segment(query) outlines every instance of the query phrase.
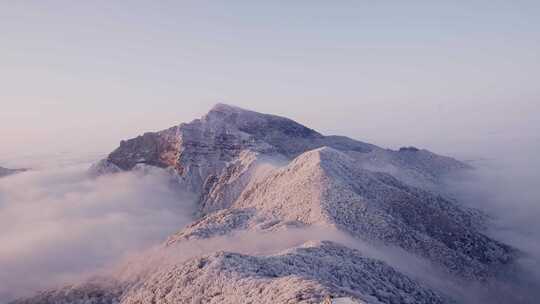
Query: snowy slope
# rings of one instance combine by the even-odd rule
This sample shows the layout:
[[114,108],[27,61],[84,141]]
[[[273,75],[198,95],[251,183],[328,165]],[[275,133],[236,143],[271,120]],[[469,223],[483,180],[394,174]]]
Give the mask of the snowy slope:
[[51,303],[110,304],[114,303],[131,304],[196,303],[321,303],[326,297],[335,298],[347,297],[366,304],[395,303],[450,303],[449,299],[398,272],[385,263],[366,257],[360,252],[332,242],[309,242],[299,247],[290,249],[275,255],[254,256],[230,252],[218,252],[188,260],[159,271],[137,283],[121,288],[117,282],[92,282],[43,293],[31,298],[15,302],[17,304]]
[[279,254],[270,256],[250,256],[236,253],[222,252],[188,261],[187,263],[173,267],[162,273],[158,273],[147,280],[141,288],[127,294],[123,303],[162,303],[173,302],[177,299],[186,303],[320,303],[326,296],[341,297],[345,295],[360,299],[367,303],[444,303],[443,298],[432,290],[402,275],[384,263],[364,257],[361,252],[330,242],[310,242],[299,248],[295,248]]
[[288,226],[325,225],[334,226],[362,239],[367,239],[397,246],[427,258],[445,267],[451,272],[467,277],[482,277],[490,274],[500,266],[511,262],[513,253],[511,248],[487,237],[481,233],[475,211],[466,209],[441,197],[405,184],[388,174],[368,171],[359,166],[347,155],[332,148],[324,147],[303,153],[285,167],[276,169],[257,182],[250,184],[230,207],[219,212],[212,213],[186,228],[168,240],[169,245],[180,240],[226,234],[236,230],[255,229],[265,230]]

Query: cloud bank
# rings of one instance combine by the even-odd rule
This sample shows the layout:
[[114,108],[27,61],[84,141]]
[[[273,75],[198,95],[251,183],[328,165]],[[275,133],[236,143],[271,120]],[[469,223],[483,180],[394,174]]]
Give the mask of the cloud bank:
[[498,303],[535,303],[540,297],[540,173],[540,141],[532,137],[527,140],[513,142],[509,139],[489,142],[483,145],[485,158],[477,159],[471,163],[476,169],[466,174],[453,177],[447,181],[448,191],[454,194],[458,201],[468,206],[484,211],[489,217],[486,233],[492,237],[516,248],[520,253],[515,268],[503,274],[496,280],[485,286],[475,286],[476,290],[472,294],[483,302]]
[[80,280],[93,273],[98,269],[115,263],[128,253],[158,243],[190,221],[193,210],[193,198],[175,190],[168,181],[168,176],[161,172],[131,172],[93,178],[86,173],[87,166],[76,166],[62,169],[28,172],[0,179],[0,283],[0,302],[15,297],[27,295],[40,289],[53,287],[68,282]]

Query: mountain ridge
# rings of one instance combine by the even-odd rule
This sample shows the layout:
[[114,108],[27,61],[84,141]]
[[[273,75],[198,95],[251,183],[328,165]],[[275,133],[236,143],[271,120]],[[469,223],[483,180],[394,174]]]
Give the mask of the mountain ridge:
[[477,222],[475,210],[469,210],[439,196],[405,185],[387,173],[372,172],[355,165],[354,160],[345,154],[329,147],[323,147],[303,153],[286,166],[277,168],[258,181],[247,186],[238,196],[236,201],[223,204],[222,212],[212,213],[177,234],[177,238],[169,238],[167,245],[195,237],[209,237],[246,229],[265,230],[290,226],[327,225],[337,227],[361,239],[367,239],[398,246],[414,253],[418,253],[436,263],[440,263],[452,272],[469,277],[482,277],[489,274],[491,265],[503,265],[512,260],[513,250],[509,247],[488,238],[480,232],[481,223]]

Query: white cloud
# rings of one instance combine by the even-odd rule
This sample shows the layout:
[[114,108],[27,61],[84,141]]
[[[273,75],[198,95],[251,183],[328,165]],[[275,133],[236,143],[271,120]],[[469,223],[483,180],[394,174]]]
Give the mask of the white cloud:
[[81,278],[117,261],[127,253],[158,243],[190,221],[193,210],[193,199],[175,190],[165,173],[158,172],[136,173],[123,173],[91,179],[86,173],[86,165],[65,169],[28,172],[0,179],[0,283],[0,299],[24,295],[39,289],[46,288]]

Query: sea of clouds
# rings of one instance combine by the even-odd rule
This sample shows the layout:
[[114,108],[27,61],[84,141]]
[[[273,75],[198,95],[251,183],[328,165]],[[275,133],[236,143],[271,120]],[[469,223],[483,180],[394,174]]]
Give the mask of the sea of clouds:
[[37,290],[80,280],[100,269],[115,263],[131,252],[143,249],[158,243],[190,221],[193,213],[193,198],[178,191],[172,186],[166,173],[158,171],[121,173],[93,178],[87,171],[88,165],[77,165],[60,168],[37,170],[0,178],[0,303],[14,297],[24,296]]

